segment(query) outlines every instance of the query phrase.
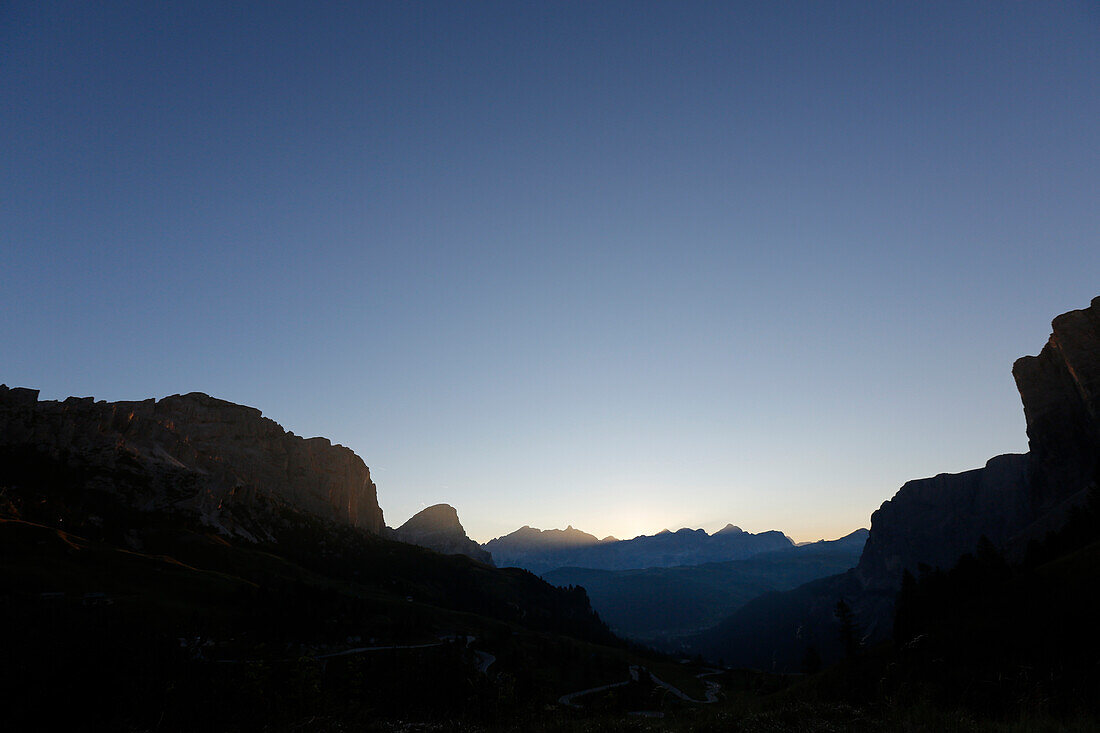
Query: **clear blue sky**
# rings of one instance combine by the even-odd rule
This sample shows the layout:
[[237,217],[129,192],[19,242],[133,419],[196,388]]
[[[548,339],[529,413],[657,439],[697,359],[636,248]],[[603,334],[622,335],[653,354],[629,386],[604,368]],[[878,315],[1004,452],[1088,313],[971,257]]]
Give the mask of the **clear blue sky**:
[[495,3],[3,3],[0,7],[0,382],[41,388],[44,397],[142,398],[196,390],[255,406],[300,435],[324,435],[353,448],[371,467],[388,522],[395,527],[424,505],[448,501],[481,541],[527,524],[625,536],[677,527],[780,529],[802,541],[858,528],[907,479],[980,466],[992,454],[1026,450],[1023,416],[1010,372],[1012,360],[1042,347],[1052,318],[1100,293],[1100,10],[1084,2],[742,3]]

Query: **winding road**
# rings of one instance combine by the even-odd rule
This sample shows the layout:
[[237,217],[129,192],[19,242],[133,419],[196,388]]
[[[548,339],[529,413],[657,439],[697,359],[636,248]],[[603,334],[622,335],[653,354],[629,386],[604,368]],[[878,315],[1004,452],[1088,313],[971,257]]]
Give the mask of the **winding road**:
[[[717,682],[705,681],[706,689],[705,699],[699,700],[689,696],[681,690],[649,673],[649,677],[655,685],[663,688],[678,698],[688,702],[699,704],[708,704],[717,702],[720,686]],[[581,706],[573,701],[577,698],[590,694],[626,685],[639,679],[639,671],[646,669],[637,665],[631,665],[629,669],[630,678],[624,681],[587,689],[566,694],[557,699],[559,703],[570,707],[578,708]],[[700,679],[721,673],[721,670],[710,670],[695,676]]]

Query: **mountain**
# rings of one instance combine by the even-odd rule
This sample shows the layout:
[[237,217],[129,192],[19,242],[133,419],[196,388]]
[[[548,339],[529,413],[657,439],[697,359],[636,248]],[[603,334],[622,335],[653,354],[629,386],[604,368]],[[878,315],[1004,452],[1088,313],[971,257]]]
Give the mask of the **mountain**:
[[1020,394],[1027,425],[1029,454],[996,456],[982,468],[908,482],[872,515],[870,535],[857,567],[847,573],[822,579],[785,593],[770,593],[745,605],[717,626],[696,636],[686,648],[740,665],[764,668],[796,669],[811,643],[826,659],[838,657],[833,609],[840,598],[852,607],[867,641],[889,638],[893,627],[895,603],[905,572],[920,576],[922,568],[951,569],[963,556],[977,552],[981,541],[1019,560],[1029,548],[1066,524],[1076,508],[1083,506],[1100,473],[1100,296],[1085,309],[1064,313],[1053,320],[1051,336],[1039,355],[1017,359],[1011,370]]
[[574,529],[541,531],[527,527],[484,544],[501,566],[514,565],[541,574],[562,567],[620,570],[691,565],[740,559],[759,553],[789,548],[794,543],[782,533],[774,530],[756,534],[749,533],[730,525],[710,536],[702,529],[681,529],[675,532],[666,529],[652,536],[642,535],[629,540],[597,540],[594,536]]
[[273,515],[282,510],[298,511],[377,534],[385,527],[369,469],[355,453],[324,438],[305,439],[287,432],[256,409],[195,393],[131,402],[107,402],[71,397],[63,401],[38,401],[38,390],[0,386],[0,454],[24,462],[35,457],[69,471],[66,484],[48,498],[76,529],[101,513],[93,504],[113,504],[143,513],[168,511],[186,516],[222,533],[253,539],[269,537]]
[[[4,650],[0,689],[21,704],[8,721],[13,729],[151,730],[167,719],[175,730],[275,730],[288,723],[340,716],[363,727],[383,714],[397,719],[414,711],[446,716],[525,705],[540,709],[568,691],[614,682],[627,665],[649,663],[627,651],[593,612],[583,589],[560,589],[519,568],[499,569],[462,555],[448,555],[390,539],[367,467],[353,452],[323,439],[294,437],[256,410],[195,393],[139,402],[40,401],[35,390],[0,387],[0,645]],[[456,515],[437,506],[404,527],[421,539],[464,535]],[[484,673],[490,663],[508,684],[507,691]],[[586,665],[564,665],[562,659],[588,659]]]
[[555,529],[543,530],[525,526],[509,534],[489,541],[481,547],[490,552],[501,566],[511,566],[528,568],[544,566],[547,558],[561,551],[597,545],[602,541],[592,535],[576,529],[570,525],[564,530]]
[[419,512],[394,531],[394,536],[400,541],[431,549],[444,554],[461,554],[486,564],[493,565],[492,556],[468,537],[459,520],[457,512],[452,506],[445,504],[437,504]]
[[662,648],[676,648],[676,638],[696,633],[717,623],[740,606],[768,591],[790,589],[812,580],[844,571],[856,565],[868,535],[865,528],[837,540],[817,542],[754,555],[746,559],[697,565],[617,571],[576,568],[560,568],[544,574],[543,578],[557,586],[584,586],[594,608],[616,634]]

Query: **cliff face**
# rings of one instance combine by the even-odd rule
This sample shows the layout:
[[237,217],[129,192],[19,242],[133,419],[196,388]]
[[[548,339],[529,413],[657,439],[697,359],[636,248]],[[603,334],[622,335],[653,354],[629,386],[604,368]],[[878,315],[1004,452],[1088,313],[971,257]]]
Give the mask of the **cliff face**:
[[416,514],[394,532],[395,536],[400,541],[424,547],[445,554],[458,554],[465,555],[486,564],[493,564],[491,555],[467,536],[459,520],[457,512],[451,505],[439,504],[427,508]]
[[1023,404],[1033,464],[1032,506],[1037,515],[1053,509],[1096,479],[1100,460],[1100,297],[1096,297],[1088,308],[1069,312],[1054,318],[1051,337],[1038,356],[1023,357],[1014,363],[1013,373]]
[[[145,510],[168,510],[194,513],[208,523],[232,530],[232,512],[259,499],[378,534],[385,527],[368,467],[351,450],[322,438],[304,439],[287,432],[256,409],[194,393],[136,402],[97,402],[90,398],[69,398],[63,401],[38,401],[38,391],[0,386],[0,448],[9,456],[42,455],[57,463],[79,469],[85,488],[120,495],[126,504]],[[142,480],[119,480],[127,476]]]
[[1030,449],[1028,455],[1006,455],[991,459],[983,469],[908,482],[872,516],[872,530],[857,573],[868,590],[896,591],[903,569],[915,571],[918,563],[949,568],[965,553],[972,552],[982,535],[1001,547],[1008,547],[1014,538],[1040,537],[1049,529],[1056,529],[1066,504],[1079,500],[1082,491],[1097,478],[1100,465],[1100,296],[1087,308],[1062,314],[1052,321],[1052,334],[1039,355],[1017,359],[1012,370],[1023,403]]
[[839,596],[847,599],[871,639],[884,638],[892,629],[894,605],[904,569],[915,573],[921,564],[949,569],[965,554],[974,552],[983,535],[1013,557],[1022,555],[1030,539],[1041,539],[1064,524],[1071,506],[1084,500],[1088,488],[1100,482],[1100,296],[1085,309],[1064,313],[1052,321],[1052,334],[1039,355],[1017,359],[1012,370],[1023,404],[1030,450],[1027,455],[1004,455],[991,459],[984,468],[907,482],[872,515],[871,531],[859,563],[853,571],[816,582],[790,592],[766,596],[748,604],[720,626],[699,638],[700,650],[740,664],[758,664],[766,658],[781,659],[788,670],[796,668],[809,634],[819,640],[835,638],[832,608]]
[[872,528],[858,568],[859,577],[868,589],[893,590],[899,586],[902,572],[907,569],[916,574],[918,564],[950,568],[962,555],[974,550],[983,535],[998,545],[1004,545],[1030,518],[1029,481],[1029,455],[1008,454],[991,459],[985,467],[957,474],[944,474],[908,482],[871,517]]

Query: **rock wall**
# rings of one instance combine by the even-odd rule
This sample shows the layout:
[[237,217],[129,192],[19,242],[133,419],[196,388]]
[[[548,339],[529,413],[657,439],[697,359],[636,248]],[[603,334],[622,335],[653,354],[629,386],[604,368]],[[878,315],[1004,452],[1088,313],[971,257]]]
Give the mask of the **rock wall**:
[[1053,320],[1051,336],[1039,355],[1023,357],[1014,363],[1013,373],[1023,404],[1030,450],[1033,456],[1033,480],[1032,505],[1037,516],[1053,509],[1097,479],[1100,462],[1100,296],[1092,300],[1090,307],[1062,314]]
[[904,569],[916,573],[919,564],[949,568],[964,554],[974,551],[982,536],[1002,547],[1022,527],[1030,521],[1029,455],[1007,454],[990,459],[985,467],[957,474],[945,474],[906,482],[895,495],[871,515],[871,531],[857,570],[861,582],[868,590],[897,590]]
[[1008,552],[1009,558],[1022,556],[1030,539],[1041,539],[1062,526],[1070,510],[1100,479],[1100,296],[1085,309],[1065,313],[1052,320],[1052,334],[1039,355],[1017,359],[1012,371],[1023,402],[1030,452],[1025,455],[1004,455],[991,459],[984,468],[907,482],[872,515],[871,529],[858,566],[851,572],[816,581],[789,592],[766,595],[748,604],[721,625],[697,637],[695,650],[739,664],[795,670],[810,638],[828,661],[840,656],[832,610],[838,598],[844,598],[855,611],[870,640],[886,638],[892,629],[894,604],[904,570],[916,571],[921,564],[951,569],[964,554],[975,551],[982,535]]
[[96,472],[111,475],[142,474],[142,495],[125,497],[128,502],[144,509],[190,511],[215,524],[231,510],[259,497],[324,519],[349,524],[373,533],[381,532],[385,524],[368,468],[353,451],[322,438],[305,439],[288,432],[258,410],[197,393],[133,402],[97,402],[90,398],[69,398],[63,401],[39,401],[37,391],[0,385],[0,447],[9,452],[36,452],[89,471],[89,488],[120,492],[121,481],[93,482]]

